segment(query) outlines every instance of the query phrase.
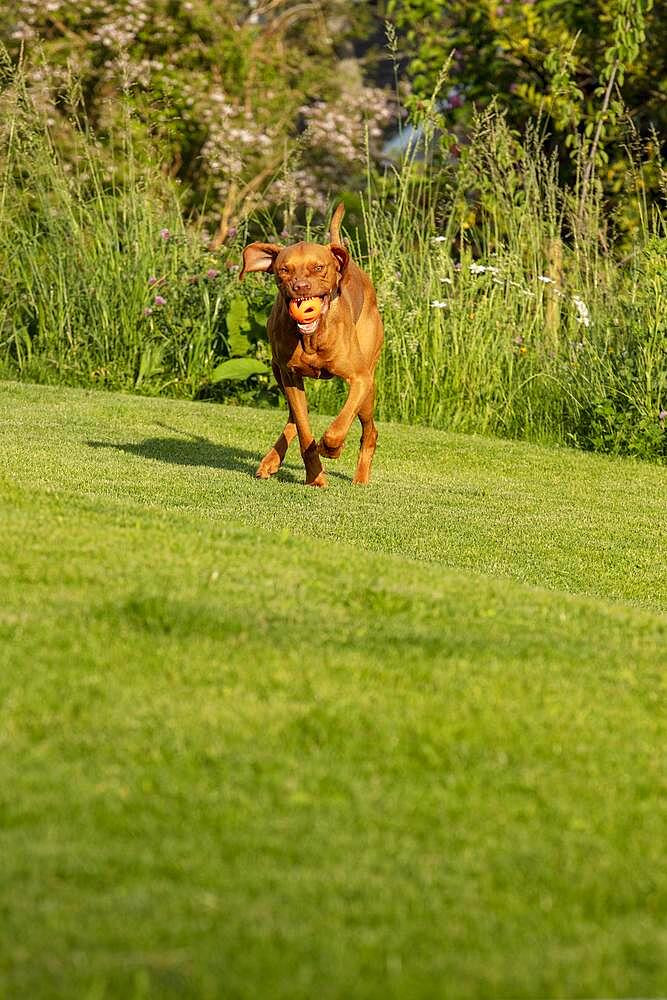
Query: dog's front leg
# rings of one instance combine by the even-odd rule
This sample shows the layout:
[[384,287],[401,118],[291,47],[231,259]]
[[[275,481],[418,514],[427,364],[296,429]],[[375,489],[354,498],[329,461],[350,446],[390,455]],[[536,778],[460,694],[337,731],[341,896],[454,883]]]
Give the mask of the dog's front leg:
[[369,373],[348,378],[349,390],[347,399],[338,416],[334,419],[325,432],[318,446],[318,450],[321,455],[331,458],[338,458],[341,452],[352,423],[357,415],[372,386],[372,378]]
[[296,426],[298,438],[306,472],[306,484],[314,486],[323,487],[328,484],[323,470],[316,443],[311,430],[309,420],[307,402],[302,377],[283,372],[283,384],[286,397]]

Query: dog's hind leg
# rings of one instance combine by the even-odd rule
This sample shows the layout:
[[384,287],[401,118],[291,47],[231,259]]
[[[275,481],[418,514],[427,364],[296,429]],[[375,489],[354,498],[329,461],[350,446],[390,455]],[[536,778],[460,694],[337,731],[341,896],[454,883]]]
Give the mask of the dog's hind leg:
[[[272,447],[262,459],[256,472],[256,478],[267,479],[278,471],[284,459],[290,444],[296,436],[297,430],[291,407],[288,403],[289,411],[289,417],[282,432]],[[284,387],[278,365],[273,365],[273,370],[280,390],[284,393]]]
[[358,415],[362,428],[362,432],[357,466],[353,480],[354,484],[365,484],[369,482],[372,459],[375,452],[378,433],[373,419],[375,396],[375,384],[373,383],[359,411]]

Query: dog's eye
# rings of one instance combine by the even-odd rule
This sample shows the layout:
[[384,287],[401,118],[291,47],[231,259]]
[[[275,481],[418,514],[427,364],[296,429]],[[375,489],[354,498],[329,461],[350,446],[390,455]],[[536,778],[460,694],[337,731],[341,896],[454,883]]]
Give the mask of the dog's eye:
[[315,266],[314,264],[312,270],[318,273],[322,272],[324,270],[324,266],[320,264],[316,264]]

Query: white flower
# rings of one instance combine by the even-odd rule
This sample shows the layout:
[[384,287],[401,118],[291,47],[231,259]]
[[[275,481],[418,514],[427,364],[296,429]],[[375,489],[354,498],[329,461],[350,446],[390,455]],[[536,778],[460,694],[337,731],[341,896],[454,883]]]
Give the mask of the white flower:
[[474,262],[470,264],[470,273],[475,274],[480,274],[488,272],[496,276],[499,272],[499,268],[492,266],[488,266],[482,265]]
[[432,308],[442,309],[448,307],[448,302],[439,300],[433,300],[430,304]]
[[444,236],[437,236],[433,238],[432,237],[432,242],[436,243],[445,242],[447,238]]
[[447,277],[441,277],[440,280],[441,282],[446,283],[451,285],[453,283],[451,278]]
[[586,305],[579,296],[571,296],[577,310],[577,321],[583,323],[586,327],[590,326],[590,314]]
[[538,275],[538,280],[546,284],[553,284],[555,280],[548,276],[542,275]]

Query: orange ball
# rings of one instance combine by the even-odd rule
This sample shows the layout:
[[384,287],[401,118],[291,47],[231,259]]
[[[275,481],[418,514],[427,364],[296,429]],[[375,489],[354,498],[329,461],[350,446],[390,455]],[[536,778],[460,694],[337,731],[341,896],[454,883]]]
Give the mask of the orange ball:
[[300,323],[306,323],[314,321],[319,317],[322,310],[323,300],[318,297],[313,297],[297,301],[295,298],[291,300],[289,306],[289,313],[294,320]]

